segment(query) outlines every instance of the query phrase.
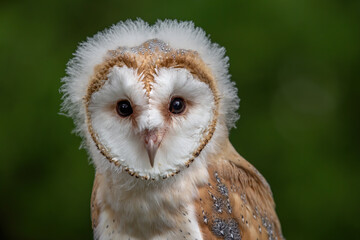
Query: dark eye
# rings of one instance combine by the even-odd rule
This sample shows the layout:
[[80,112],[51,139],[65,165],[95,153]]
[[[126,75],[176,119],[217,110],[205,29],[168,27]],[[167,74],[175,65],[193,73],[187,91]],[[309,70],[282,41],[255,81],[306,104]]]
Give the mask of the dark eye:
[[178,97],[174,98],[173,98],[170,103],[169,110],[170,112],[174,114],[178,114],[182,113],[185,109],[185,103],[183,99]]
[[133,110],[129,101],[127,100],[122,100],[118,102],[116,108],[118,114],[123,117],[126,117],[132,114],[133,112]]

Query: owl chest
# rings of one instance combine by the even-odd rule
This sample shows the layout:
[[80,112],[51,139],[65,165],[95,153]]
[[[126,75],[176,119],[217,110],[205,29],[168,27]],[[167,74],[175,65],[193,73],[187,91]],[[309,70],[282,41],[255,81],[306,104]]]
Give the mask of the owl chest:
[[125,203],[124,208],[118,209],[115,211],[109,207],[105,207],[101,212],[99,216],[99,223],[95,230],[95,239],[104,240],[114,239],[125,240],[140,240],[147,239],[151,240],[180,239],[189,239],[198,240],[203,239],[200,230],[194,211],[194,207],[190,204],[177,209],[165,205],[156,207],[157,206],[140,206],[136,203],[132,204]]

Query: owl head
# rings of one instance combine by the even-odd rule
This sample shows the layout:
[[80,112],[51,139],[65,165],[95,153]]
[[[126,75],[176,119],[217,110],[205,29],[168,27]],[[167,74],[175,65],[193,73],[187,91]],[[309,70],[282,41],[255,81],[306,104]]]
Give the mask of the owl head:
[[152,26],[141,20],[121,22],[87,40],[81,44],[67,66],[67,76],[63,78],[63,110],[74,119],[77,133],[81,135],[98,171],[110,170],[120,174],[126,172],[132,176],[145,180],[157,180],[170,177],[191,166],[193,162],[206,165],[206,154],[212,151],[228,137],[228,132],[238,118],[236,112],[239,102],[237,91],[228,74],[228,59],[225,55],[225,49],[211,42],[202,29],[194,27],[193,22],[159,21]]

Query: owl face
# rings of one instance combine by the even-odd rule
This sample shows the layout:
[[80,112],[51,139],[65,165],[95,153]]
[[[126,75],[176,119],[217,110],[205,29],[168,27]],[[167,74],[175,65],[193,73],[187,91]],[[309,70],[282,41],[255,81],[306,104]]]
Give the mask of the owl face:
[[[223,57],[223,49],[210,43],[201,29],[195,29],[191,23],[161,22],[152,27],[141,21],[135,22],[120,23],[107,32],[102,33],[80,47],[74,60],[70,62],[68,69],[68,77],[64,78],[64,107],[75,119],[79,132],[87,141],[87,145],[97,167],[105,166],[104,161],[116,167],[121,172],[127,172],[136,178],[158,180],[173,176],[189,166],[192,162],[197,160],[202,151],[207,148],[217,129],[229,127],[237,116],[230,112],[238,106],[236,91],[227,74],[227,59]],[[138,42],[138,45],[126,41]]]
[[210,73],[195,52],[182,49],[173,49],[165,43],[157,39],[152,39],[139,46],[129,49],[121,47],[110,52],[105,61],[99,68],[99,74],[95,76],[90,84],[86,103],[87,109],[87,123],[91,137],[97,147],[106,158],[132,175],[145,179],[153,179],[164,178],[174,175],[189,165],[200,153],[213,134],[217,115],[216,93],[214,89],[215,83]]

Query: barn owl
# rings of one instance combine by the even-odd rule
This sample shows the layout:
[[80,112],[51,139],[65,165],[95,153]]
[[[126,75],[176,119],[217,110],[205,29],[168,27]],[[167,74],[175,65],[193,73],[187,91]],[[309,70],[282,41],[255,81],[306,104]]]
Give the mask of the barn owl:
[[73,59],[69,61],[62,86],[64,111],[74,119],[77,133],[83,138],[83,145],[88,151],[96,170],[91,200],[91,211],[94,239],[154,240],[167,239],[283,239],[270,188],[263,176],[234,149],[228,138],[229,131],[238,119],[237,111],[239,104],[237,90],[228,73],[228,59],[225,55],[225,49],[211,42],[202,29],[195,27],[193,22],[159,21],[152,26],[142,20],[128,21],[117,24],[80,44]]

